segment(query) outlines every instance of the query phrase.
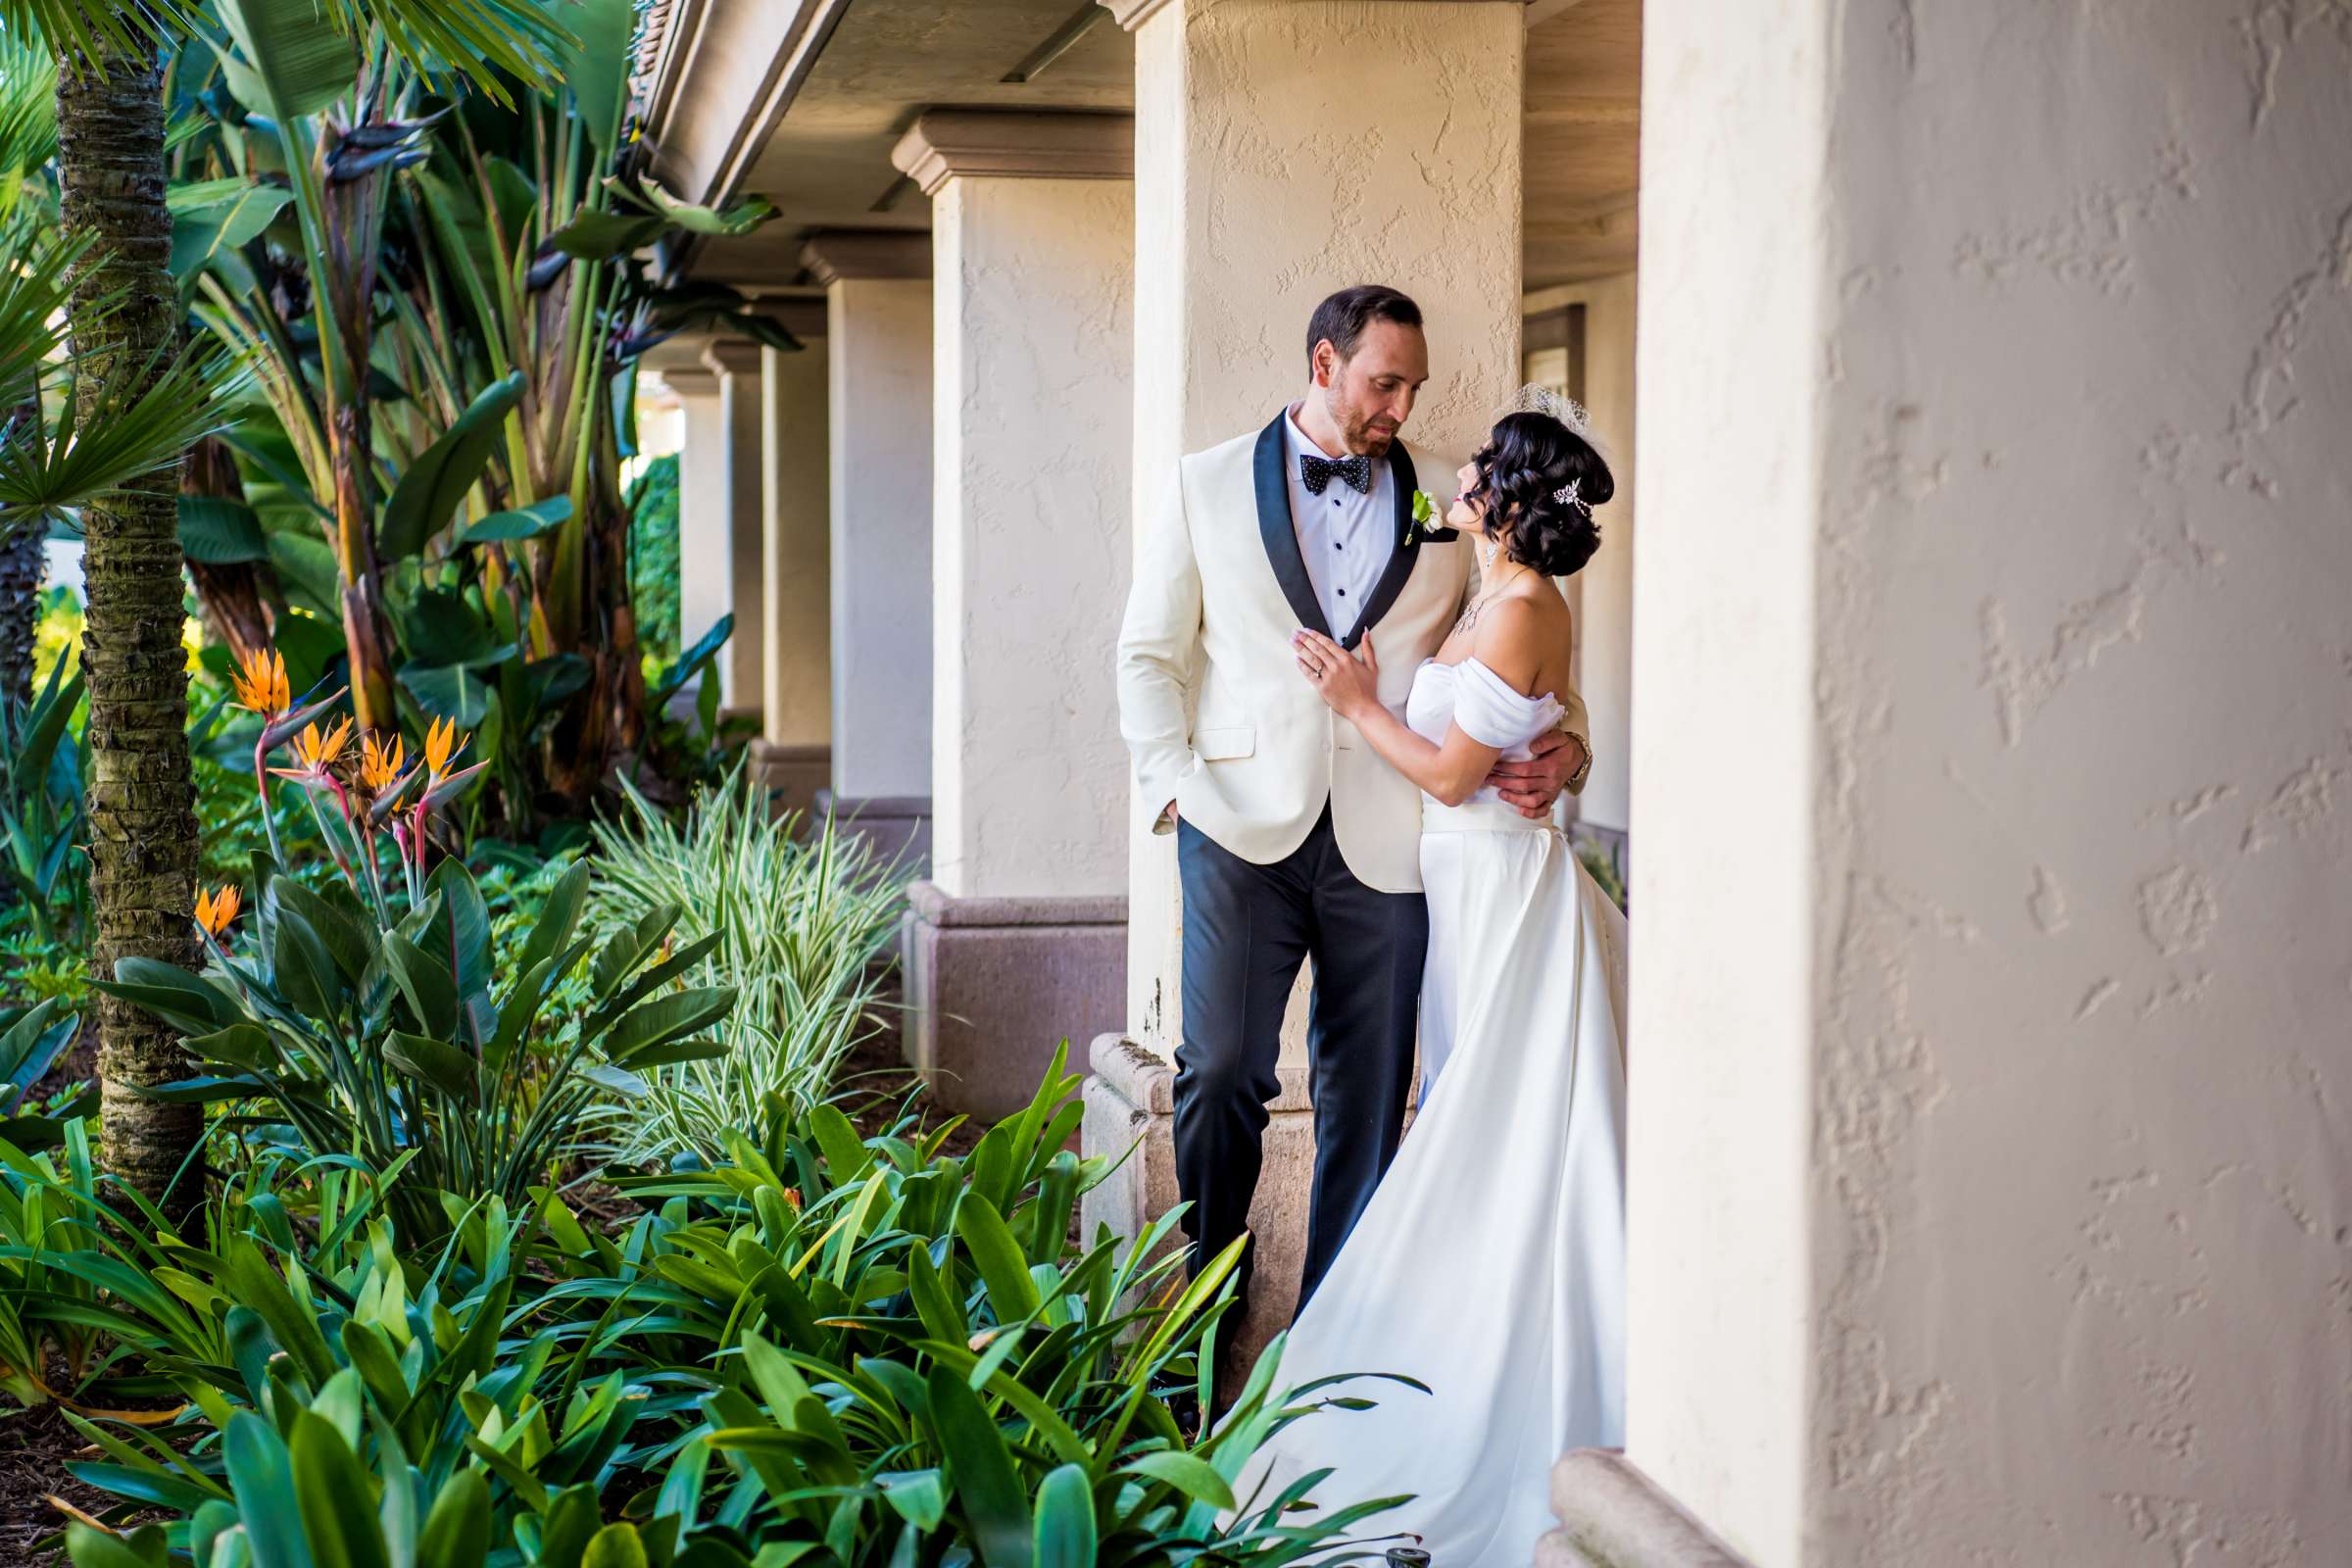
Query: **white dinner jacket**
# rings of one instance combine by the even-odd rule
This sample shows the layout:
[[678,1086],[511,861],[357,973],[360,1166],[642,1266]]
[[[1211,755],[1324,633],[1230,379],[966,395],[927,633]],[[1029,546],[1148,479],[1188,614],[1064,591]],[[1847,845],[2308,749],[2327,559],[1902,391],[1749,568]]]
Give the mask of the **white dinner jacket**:
[[[1296,543],[1279,413],[1265,428],[1181,459],[1175,482],[1139,554],[1118,650],[1117,683],[1122,732],[1135,761],[1139,808],[1156,819],[1173,799],[1182,816],[1227,851],[1255,864],[1279,861],[1302,844],[1329,800],[1340,853],[1356,878],[1381,892],[1419,892],[1420,791],[1325,704],[1297,668],[1290,638],[1302,625],[1354,645],[1354,629],[1327,626]],[[1473,573],[1473,544],[1447,528],[1431,535],[1410,525],[1415,486],[1429,487],[1441,516],[1454,495],[1453,468],[1398,442],[1390,451],[1398,545],[1363,612],[1380,662],[1380,699],[1399,717],[1419,663],[1436,653],[1459,613]]]

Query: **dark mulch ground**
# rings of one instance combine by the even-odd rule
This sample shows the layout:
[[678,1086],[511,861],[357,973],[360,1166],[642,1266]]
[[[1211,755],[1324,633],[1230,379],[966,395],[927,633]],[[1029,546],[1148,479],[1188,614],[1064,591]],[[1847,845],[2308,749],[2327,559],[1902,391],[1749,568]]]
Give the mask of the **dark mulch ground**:
[[53,1403],[0,1417],[0,1563],[45,1568],[66,1563],[64,1551],[44,1552],[37,1544],[62,1530],[67,1518],[46,1499],[52,1494],[94,1514],[116,1501],[68,1476],[65,1466],[90,1446],[67,1422]]

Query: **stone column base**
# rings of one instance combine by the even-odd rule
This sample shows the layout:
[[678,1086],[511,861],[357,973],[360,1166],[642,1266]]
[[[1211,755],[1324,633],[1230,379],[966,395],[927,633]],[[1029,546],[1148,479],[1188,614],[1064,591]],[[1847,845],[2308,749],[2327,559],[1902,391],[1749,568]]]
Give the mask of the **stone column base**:
[[1562,1456],[1553,1469],[1550,1490],[1553,1512],[1563,1523],[1537,1543],[1536,1568],[1754,1568],[1751,1563],[1699,1523],[1650,1478],[1616,1450],[1579,1449]]
[[[1133,1152],[1106,1181],[1083,1196],[1080,1234],[1092,1237],[1099,1222],[1131,1239],[1180,1200],[1173,1164],[1172,1123],[1175,1066],[1118,1034],[1105,1034],[1095,1039],[1090,1054],[1094,1074],[1085,1085],[1081,1147],[1088,1157]],[[1314,1148],[1311,1108],[1304,1068],[1284,1066],[1262,1145],[1264,1162],[1250,1217],[1256,1258],[1250,1295],[1219,1374],[1219,1388],[1235,1391],[1262,1348],[1295,1315],[1304,1250]]]
[[797,812],[806,820],[812,814],[818,796],[826,790],[831,774],[831,750],[827,743],[779,744],[757,738],[750,743],[750,765],[771,797],[775,810]]
[[911,885],[900,943],[906,958],[905,1054],[942,1106],[988,1122],[1015,1114],[1028,1105],[1060,1042],[1071,1041],[1073,1063],[1084,1042],[1122,1016],[1125,1007],[1126,900],[1124,895],[1054,898],[956,898],[927,880]]
[[882,863],[895,863],[901,875],[921,877],[929,873],[931,800],[927,797],[844,797],[827,787],[816,792],[811,808],[817,817],[834,816],[845,834],[854,833],[864,841]]

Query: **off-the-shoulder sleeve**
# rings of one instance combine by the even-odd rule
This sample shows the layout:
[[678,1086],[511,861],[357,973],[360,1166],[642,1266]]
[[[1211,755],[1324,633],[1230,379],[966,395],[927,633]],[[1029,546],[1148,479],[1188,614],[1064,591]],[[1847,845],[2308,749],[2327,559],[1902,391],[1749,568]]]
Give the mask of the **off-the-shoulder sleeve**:
[[1466,734],[1483,745],[1505,751],[1525,744],[1555,724],[1561,713],[1561,705],[1549,694],[1534,698],[1521,693],[1474,657],[1458,664],[1453,721]]

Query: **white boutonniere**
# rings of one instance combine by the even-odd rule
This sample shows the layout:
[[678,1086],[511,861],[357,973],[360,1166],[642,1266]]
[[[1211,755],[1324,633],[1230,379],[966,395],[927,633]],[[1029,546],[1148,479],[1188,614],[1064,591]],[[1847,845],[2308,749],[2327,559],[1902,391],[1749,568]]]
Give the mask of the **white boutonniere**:
[[1411,498],[1410,518],[1403,543],[1409,543],[1412,534],[1417,530],[1426,538],[1440,537],[1449,532],[1437,507],[1434,499],[1427,491],[1415,490]]

